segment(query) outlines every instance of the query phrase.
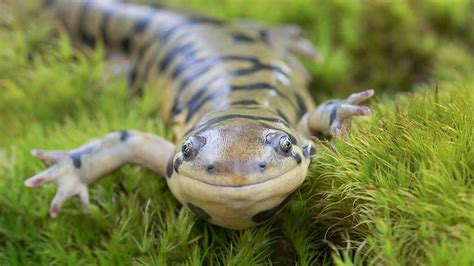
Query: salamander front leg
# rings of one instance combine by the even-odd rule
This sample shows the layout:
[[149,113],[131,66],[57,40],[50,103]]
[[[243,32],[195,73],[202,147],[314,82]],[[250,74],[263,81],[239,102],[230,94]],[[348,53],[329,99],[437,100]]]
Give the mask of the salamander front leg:
[[141,165],[154,171],[163,176],[166,174],[166,165],[169,159],[174,154],[175,146],[171,143],[157,136],[145,133],[134,131],[121,131],[110,133],[101,139],[90,142],[76,149],[69,151],[58,150],[54,151],[32,150],[32,155],[43,161],[49,168],[30,178],[25,181],[25,185],[29,187],[34,187],[41,186],[48,183],[55,183],[57,187],[57,192],[51,203],[49,213],[52,218],[56,217],[61,209],[65,201],[74,196],[78,196],[85,211],[89,208],[89,202],[88,185],[101,177],[106,175],[124,164],[129,163]]
[[329,101],[325,102],[318,106],[315,110],[304,115],[299,124],[298,129],[309,137],[310,136],[321,135],[330,136],[334,138],[342,137],[346,137],[349,133],[352,118],[355,116],[365,116],[370,115],[371,112],[369,108],[364,106],[359,106],[358,104],[370,98],[374,95],[374,90],[370,89],[359,93],[354,93],[345,100]]

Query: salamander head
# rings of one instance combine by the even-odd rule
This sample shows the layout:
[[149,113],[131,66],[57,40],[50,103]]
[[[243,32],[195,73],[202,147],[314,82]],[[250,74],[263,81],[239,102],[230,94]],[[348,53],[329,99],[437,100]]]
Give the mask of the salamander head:
[[200,128],[190,134],[180,143],[181,147],[175,155],[168,168],[169,172],[168,184],[173,193],[181,202],[197,213],[206,213],[203,217],[214,223],[227,228],[239,229],[251,226],[263,222],[278,212],[288,200],[290,195],[299,187],[305,178],[310,161],[309,154],[312,147],[294,131],[282,124],[265,121],[256,121],[249,119],[230,119],[204,129]]

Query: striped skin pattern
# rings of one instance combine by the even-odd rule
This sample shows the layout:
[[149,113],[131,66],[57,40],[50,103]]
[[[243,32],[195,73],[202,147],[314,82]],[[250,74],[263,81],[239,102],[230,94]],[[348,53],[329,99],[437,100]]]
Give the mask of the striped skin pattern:
[[[69,152],[33,150],[33,155],[52,165],[49,169],[25,181],[26,186],[38,186],[48,182],[55,182],[63,193],[54,199],[50,209],[51,216],[55,217],[66,199],[73,195],[79,195],[84,207],[88,206],[87,185],[126,162],[140,164],[166,176],[167,183],[176,198],[200,217],[221,226],[233,229],[247,228],[266,221],[280,211],[304,180],[314,151],[310,136],[316,134],[339,136],[342,126],[349,124],[351,116],[370,114],[367,108],[353,105],[372,96],[373,90],[352,95],[345,101],[327,102],[316,109],[305,87],[309,77],[293,54],[298,53],[311,57],[316,55],[315,49],[306,39],[302,38],[299,29],[293,26],[270,28],[248,21],[227,22],[200,16],[179,13],[157,6],[147,7],[101,1],[48,1],[44,4],[63,24],[76,42],[91,47],[102,41],[108,49],[126,54],[133,62],[129,75],[130,88],[137,93],[145,83],[161,92],[164,119],[170,123],[178,141],[174,144],[155,136],[130,130],[114,133]],[[77,180],[67,186],[58,181],[64,173],[76,176]]]

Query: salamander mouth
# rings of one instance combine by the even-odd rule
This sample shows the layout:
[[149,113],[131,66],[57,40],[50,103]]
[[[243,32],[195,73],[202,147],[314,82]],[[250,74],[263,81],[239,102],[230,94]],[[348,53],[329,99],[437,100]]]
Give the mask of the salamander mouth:
[[221,185],[208,182],[194,178],[188,175],[183,174],[179,174],[179,175],[196,181],[210,186],[226,188],[246,188],[263,184],[265,183],[270,182],[278,178],[286,175],[289,173],[298,169],[298,167],[294,167],[294,168],[280,174],[281,175],[272,176],[272,177],[259,182],[252,183],[246,184],[237,184]]

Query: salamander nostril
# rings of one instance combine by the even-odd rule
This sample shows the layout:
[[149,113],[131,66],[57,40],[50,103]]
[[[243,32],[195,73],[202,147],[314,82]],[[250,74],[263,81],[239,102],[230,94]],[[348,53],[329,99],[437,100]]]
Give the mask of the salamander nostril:
[[261,171],[262,169],[262,171],[266,169],[267,165],[268,164],[264,161],[260,162],[259,161],[258,165],[260,169]]
[[216,172],[216,169],[213,164],[209,164],[207,167],[207,172],[212,174]]

